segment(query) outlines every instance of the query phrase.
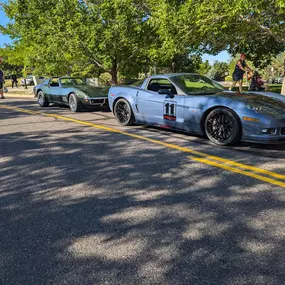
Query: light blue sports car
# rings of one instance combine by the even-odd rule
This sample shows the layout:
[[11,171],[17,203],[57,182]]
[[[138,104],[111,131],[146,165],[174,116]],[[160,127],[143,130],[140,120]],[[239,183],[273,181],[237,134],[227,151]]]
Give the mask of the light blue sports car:
[[159,126],[207,136],[213,142],[218,145],[232,145],[242,140],[262,143],[285,142],[285,96],[268,92],[246,92],[242,94],[224,90],[223,86],[203,76],[196,74],[181,73],[152,76],[144,80],[140,87],[132,86],[115,86],[110,88],[108,95],[109,106],[119,123],[124,126],[131,125],[135,123]]

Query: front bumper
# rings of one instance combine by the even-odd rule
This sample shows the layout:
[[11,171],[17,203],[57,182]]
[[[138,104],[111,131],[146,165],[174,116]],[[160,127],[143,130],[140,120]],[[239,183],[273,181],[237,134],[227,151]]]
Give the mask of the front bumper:
[[[265,144],[285,143],[285,126],[283,127],[276,127],[276,128],[266,126],[268,127],[261,128],[259,132],[251,133],[248,132],[243,134],[242,140],[244,141],[255,142]],[[274,129],[276,129],[277,130],[273,133],[275,134],[266,134],[262,133],[262,130],[267,128]]]
[[95,97],[97,98],[92,98],[82,99],[82,103],[87,106],[92,106],[103,107],[108,106],[108,98],[106,97]]

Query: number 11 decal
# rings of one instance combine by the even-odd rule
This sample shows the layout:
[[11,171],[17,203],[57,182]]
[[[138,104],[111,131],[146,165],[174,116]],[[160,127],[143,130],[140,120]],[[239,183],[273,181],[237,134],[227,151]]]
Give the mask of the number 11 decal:
[[172,101],[164,101],[164,119],[167,120],[176,121],[176,109],[177,103]]

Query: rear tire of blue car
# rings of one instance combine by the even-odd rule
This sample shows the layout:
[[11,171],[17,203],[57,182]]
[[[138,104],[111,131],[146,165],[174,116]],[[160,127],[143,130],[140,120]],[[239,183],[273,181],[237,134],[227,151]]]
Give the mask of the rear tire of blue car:
[[49,102],[48,100],[42,91],[39,91],[37,95],[38,95],[37,97],[37,101],[40,106],[43,107],[47,107],[49,106]]
[[114,110],[114,114],[119,124],[123,126],[129,126],[134,124],[135,120],[133,112],[131,107],[128,101],[124,99],[120,99],[115,103]]
[[204,129],[205,127],[205,132],[209,140],[218,145],[223,146],[232,145],[237,143],[241,140],[242,130],[241,124],[239,119],[237,115],[231,110],[226,108],[218,108],[211,111],[207,116],[205,122]]
[[70,109],[73,112],[78,112],[82,110],[82,104],[79,99],[76,95],[77,94],[71,93],[69,96],[68,100]]

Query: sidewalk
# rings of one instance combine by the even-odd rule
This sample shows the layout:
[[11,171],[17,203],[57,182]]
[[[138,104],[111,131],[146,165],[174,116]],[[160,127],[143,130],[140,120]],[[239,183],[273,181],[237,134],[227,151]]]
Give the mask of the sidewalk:
[[4,92],[4,95],[7,99],[12,98],[30,99],[33,99],[34,97],[33,90],[33,86],[28,86],[28,89],[23,88],[25,87],[19,86],[18,88],[14,87],[16,88],[7,87],[8,89],[8,93]]

